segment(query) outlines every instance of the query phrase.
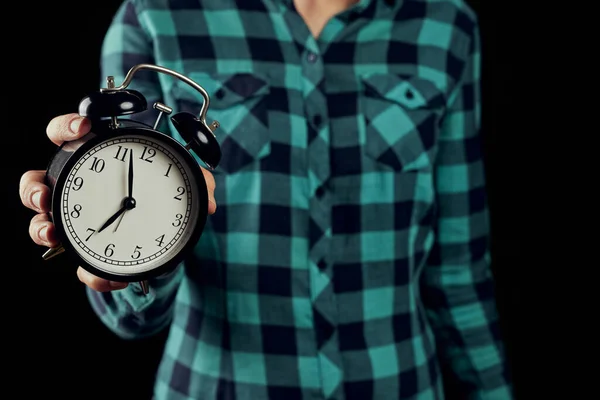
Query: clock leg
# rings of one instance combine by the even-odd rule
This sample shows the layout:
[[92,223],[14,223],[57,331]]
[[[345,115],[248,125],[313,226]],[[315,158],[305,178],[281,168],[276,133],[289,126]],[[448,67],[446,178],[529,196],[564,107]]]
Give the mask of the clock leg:
[[62,245],[58,245],[57,247],[51,248],[45,252],[42,256],[43,260],[48,260],[64,252],[65,250],[63,246]]
[[141,281],[139,283],[144,294],[148,294],[149,292],[149,290],[148,281]]

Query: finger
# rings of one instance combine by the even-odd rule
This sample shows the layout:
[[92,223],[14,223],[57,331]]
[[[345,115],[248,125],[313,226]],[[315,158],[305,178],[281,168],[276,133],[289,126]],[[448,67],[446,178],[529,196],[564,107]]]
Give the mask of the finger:
[[35,215],[31,220],[29,228],[29,234],[33,241],[37,244],[43,246],[49,247],[53,247],[59,244],[59,241],[56,234],[54,224],[50,220],[47,214],[44,213]]
[[91,122],[86,118],[82,117],[74,113],[58,116],[52,119],[47,126],[47,136],[54,144],[59,145],[66,141],[71,141],[80,138],[89,132],[91,128]]
[[31,170],[24,173],[21,178],[19,186],[19,192],[22,203],[28,208],[38,212],[48,212],[50,205],[50,190],[46,184],[44,183],[45,171],[41,170]]
[[209,200],[209,208],[208,210],[209,214],[215,213],[217,207],[214,195],[216,185],[214,177],[211,172],[204,168],[201,168],[207,185]]
[[92,289],[99,292],[106,292],[114,290],[118,290],[126,288],[129,284],[126,282],[117,282],[111,281],[104,279],[92,274],[86,270],[81,267],[77,268],[77,275],[80,281]]

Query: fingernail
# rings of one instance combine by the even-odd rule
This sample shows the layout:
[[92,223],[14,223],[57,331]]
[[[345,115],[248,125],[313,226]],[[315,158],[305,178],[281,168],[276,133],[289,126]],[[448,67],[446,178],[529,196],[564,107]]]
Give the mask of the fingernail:
[[210,198],[209,197],[209,202],[214,205],[215,211],[217,207],[217,205],[214,199]]
[[109,286],[113,289],[123,289],[128,286],[128,283],[126,282],[120,282],[110,281]]
[[41,191],[37,191],[33,193],[31,197],[31,200],[33,204],[36,208],[41,209]]
[[73,132],[71,133],[77,134],[79,133],[79,129],[82,122],[83,118],[77,118],[72,121],[70,125],[70,130]]
[[43,240],[43,241],[47,241],[47,229],[48,229],[47,225],[45,225],[41,227],[38,232],[39,238]]

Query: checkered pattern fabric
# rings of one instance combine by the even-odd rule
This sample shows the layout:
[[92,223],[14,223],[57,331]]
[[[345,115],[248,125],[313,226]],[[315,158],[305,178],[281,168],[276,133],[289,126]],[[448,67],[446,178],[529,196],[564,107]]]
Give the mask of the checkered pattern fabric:
[[[155,383],[156,400],[271,399],[325,399],[348,400],[507,399],[512,398],[499,333],[488,250],[489,231],[480,140],[480,46],[476,15],[460,0],[363,0],[329,21],[317,40],[312,36],[291,0],[126,0],[120,8],[106,36],[102,56],[102,74],[115,76],[117,84],[134,64],[153,63],[181,72],[204,87],[211,97],[207,121],[219,120],[221,126],[216,133],[223,150],[222,164],[215,170],[217,210],[210,218],[193,256],[171,275],[152,280],[150,296],[141,296],[136,285],[106,295],[89,291],[90,302],[104,323],[124,339],[150,335],[163,328],[170,331]],[[199,112],[203,99],[193,88],[169,75],[140,72],[131,84],[151,101],[159,100],[179,111]],[[162,128],[181,140],[171,125]],[[133,119],[156,117],[150,112]]]

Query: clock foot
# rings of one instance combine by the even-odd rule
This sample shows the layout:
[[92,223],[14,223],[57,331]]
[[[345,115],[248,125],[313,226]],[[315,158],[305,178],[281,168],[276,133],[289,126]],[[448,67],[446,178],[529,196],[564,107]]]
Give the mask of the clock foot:
[[148,281],[141,281],[139,283],[144,294],[148,294],[149,292],[149,290]]
[[65,250],[63,246],[61,245],[56,246],[58,247],[51,248],[45,252],[42,256],[43,260],[48,260],[64,252]]

